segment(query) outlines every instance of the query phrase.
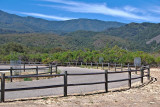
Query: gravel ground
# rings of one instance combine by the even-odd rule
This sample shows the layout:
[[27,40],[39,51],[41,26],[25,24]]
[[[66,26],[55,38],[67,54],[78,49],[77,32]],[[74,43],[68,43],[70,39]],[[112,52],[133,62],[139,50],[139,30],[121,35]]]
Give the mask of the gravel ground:
[[126,88],[118,88],[119,91],[112,90],[111,89],[109,93],[100,93],[103,91],[89,93],[87,94],[74,95],[66,97],[57,97],[53,96],[49,97],[43,97],[39,98],[22,100],[6,102],[7,103],[1,103],[0,106],[9,107],[15,107],[19,106],[28,107],[28,106],[33,107],[37,106],[40,107],[45,107],[43,106],[52,107],[96,107],[136,107],[143,107],[141,106],[150,107],[159,107],[160,103],[160,80],[159,82],[160,74],[160,70],[156,68],[157,69],[151,69],[151,76],[155,77],[152,82],[149,83],[147,82],[141,86],[139,86],[140,84],[141,83],[137,82],[132,85],[134,86],[133,88],[129,90]]

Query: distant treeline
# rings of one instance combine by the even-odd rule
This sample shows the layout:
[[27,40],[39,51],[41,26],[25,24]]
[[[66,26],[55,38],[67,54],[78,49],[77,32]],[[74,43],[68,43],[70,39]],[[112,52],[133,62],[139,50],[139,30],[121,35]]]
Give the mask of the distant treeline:
[[133,63],[135,57],[139,57],[142,59],[142,63],[145,64],[160,64],[160,55],[157,53],[152,54],[141,51],[136,51],[134,52],[119,48],[118,46],[115,46],[111,48],[108,46],[107,45],[104,49],[98,50],[92,50],[88,49],[78,50],[70,51],[72,50],[64,50],[60,48],[46,49],[47,50],[40,48],[36,47],[30,48],[27,47],[16,43],[8,43],[10,44],[1,45],[0,48],[0,61],[4,61],[17,60],[21,59],[23,61],[41,62],[45,63],[58,62],[99,62],[99,58],[103,59],[103,62],[118,63],[124,63],[122,64],[129,63]]

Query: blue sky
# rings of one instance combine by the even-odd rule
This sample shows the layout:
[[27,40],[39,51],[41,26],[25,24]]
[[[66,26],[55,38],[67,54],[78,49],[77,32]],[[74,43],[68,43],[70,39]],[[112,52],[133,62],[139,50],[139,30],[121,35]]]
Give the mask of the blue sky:
[[50,20],[67,20],[80,18],[97,19],[107,21],[115,21],[128,23],[132,22],[136,22],[140,23],[143,22],[147,22],[160,23],[160,0],[0,0],[0,9],[9,13],[16,14],[22,16],[31,16],[45,19]]

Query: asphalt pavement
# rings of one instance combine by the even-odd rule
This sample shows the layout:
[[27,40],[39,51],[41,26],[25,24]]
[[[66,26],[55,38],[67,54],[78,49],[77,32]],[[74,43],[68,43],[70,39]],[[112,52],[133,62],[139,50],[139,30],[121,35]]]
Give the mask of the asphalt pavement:
[[[48,96],[59,95],[63,95],[63,87],[59,87],[60,88],[37,89],[35,90],[13,91],[14,92],[5,92],[5,98],[6,100],[11,99],[28,98],[35,97]],[[6,83],[5,89],[15,88],[34,87],[42,86],[53,85],[64,84],[64,80],[63,77],[55,77],[55,78],[39,80],[28,81],[18,82]],[[68,76],[68,82],[69,84],[76,83],[84,83],[97,82],[101,82],[105,81],[105,77],[104,74],[99,74],[101,75],[92,75],[74,76]],[[105,91],[105,85],[103,84],[98,84],[94,85],[90,85],[74,86],[69,86],[68,89],[68,94],[72,94],[79,93],[79,94],[96,91],[103,90]],[[58,67],[62,74],[65,70],[66,71],[69,73],[87,73],[100,72],[104,72],[104,70],[95,69],[91,69],[75,67]],[[127,73],[118,73],[116,74],[109,74],[109,80],[113,80],[129,78]],[[121,86],[124,86],[128,84],[128,81],[122,81],[124,82],[113,83],[109,83],[109,89],[113,88],[117,88]],[[132,75],[132,77],[136,77],[136,75]]]

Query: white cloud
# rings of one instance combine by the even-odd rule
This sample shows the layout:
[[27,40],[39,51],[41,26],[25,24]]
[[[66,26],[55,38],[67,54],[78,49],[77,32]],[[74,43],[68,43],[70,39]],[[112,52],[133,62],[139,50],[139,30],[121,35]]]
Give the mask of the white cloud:
[[135,7],[129,6],[125,6],[124,9],[125,11],[139,13],[137,12],[141,12],[143,11]]
[[160,6],[154,6],[149,10],[152,12],[160,14]]
[[[62,4],[60,5],[56,5],[58,4],[54,5],[53,4],[47,5],[39,5],[41,6],[45,6],[55,8],[60,8],[65,10],[66,11],[82,13],[92,13],[99,14],[108,15],[116,17],[121,17],[134,20],[151,21],[156,20],[160,21],[158,18],[151,16],[147,15],[147,14],[145,15],[146,12],[145,12],[141,10],[130,6],[126,6],[122,8],[111,8],[109,7],[105,4],[95,4],[79,2],[70,1],[62,0],[41,0],[44,1],[56,3]],[[135,14],[138,13],[140,14]]]
[[55,2],[53,3],[57,2],[55,3],[60,3],[68,5],[75,5],[76,6],[84,4],[84,3],[71,1],[66,0],[68,1],[62,0],[42,0],[42,1]]
[[136,14],[140,14],[143,18],[143,15],[147,15],[149,13],[145,10],[144,10],[134,7],[127,5],[128,6],[124,6],[123,9],[124,11]]
[[38,13],[34,13],[24,12],[18,12],[18,13],[26,15],[38,17],[43,18],[45,18],[57,20],[68,20],[73,19],[75,18],[62,17],[55,16],[51,15],[47,15]]

